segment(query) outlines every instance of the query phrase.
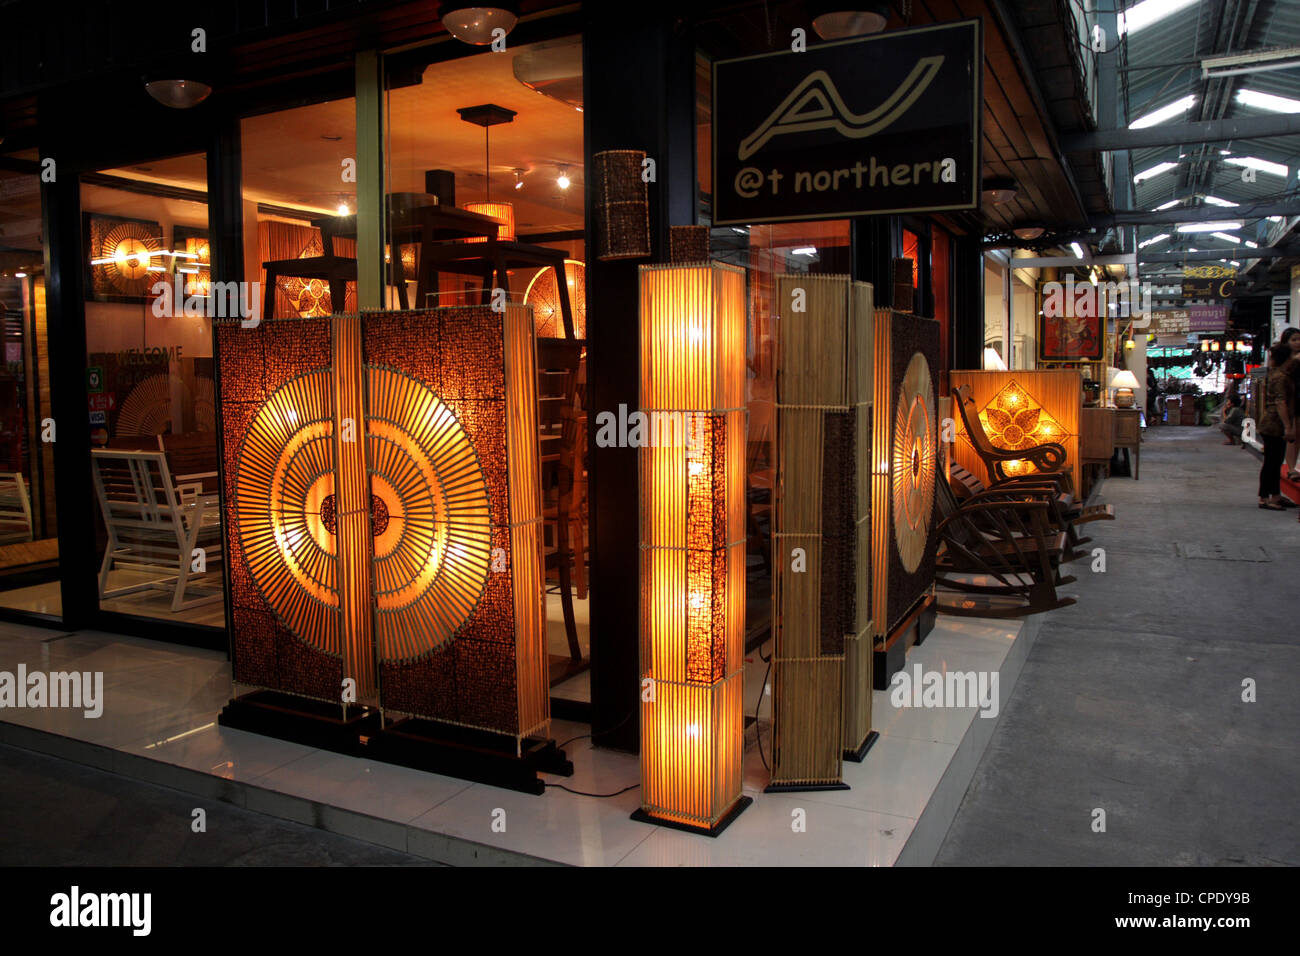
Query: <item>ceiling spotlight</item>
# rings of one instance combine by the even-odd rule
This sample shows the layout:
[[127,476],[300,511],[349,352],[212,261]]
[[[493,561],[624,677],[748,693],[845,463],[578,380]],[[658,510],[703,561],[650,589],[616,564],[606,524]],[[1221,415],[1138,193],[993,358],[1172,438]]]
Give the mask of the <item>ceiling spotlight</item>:
[[831,0],[824,2],[811,4],[813,29],[822,40],[832,40],[877,33],[884,29],[890,14],[890,5],[884,2],[866,2],[850,0]]
[[337,214],[340,216],[345,216],[350,214],[349,208],[346,203],[340,203],[337,208]]
[[514,187],[517,191],[522,188],[524,184],[523,179],[523,169],[514,169],[514,176],[515,178]]
[[559,174],[556,181],[557,186],[563,190],[567,189],[571,186],[571,181],[567,173],[567,166],[559,166]]
[[145,78],[145,89],[154,100],[167,107],[177,109],[186,109],[194,107],[205,100],[212,93],[212,87],[203,81],[172,78],[161,79]]
[[1013,229],[1013,233],[1017,238],[1028,241],[1034,240],[1039,238],[1043,235],[1045,231],[1044,227],[1038,226],[1021,226]]
[[1014,180],[1003,177],[986,179],[983,183],[982,198],[990,202],[994,205],[1003,205],[1013,200],[1018,192],[1018,185]]
[[443,25],[451,35],[460,41],[474,45],[487,45],[493,42],[493,32],[499,28],[507,34],[512,30],[518,19],[519,12],[516,4],[497,0],[491,3],[457,2],[444,2],[440,5],[439,14]]
[[26,278],[28,274],[22,271],[18,271],[14,273],[14,277],[20,279]]
[[1071,242],[1070,247],[1076,258],[1082,259],[1084,256],[1083,250],[1079,243],[1075,242]]

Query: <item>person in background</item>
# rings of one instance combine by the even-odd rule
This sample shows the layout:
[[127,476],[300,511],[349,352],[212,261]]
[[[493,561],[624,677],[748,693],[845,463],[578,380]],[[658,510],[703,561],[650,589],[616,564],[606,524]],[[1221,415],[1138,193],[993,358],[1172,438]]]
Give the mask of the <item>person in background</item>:
[[1242,432],[1242,423],[1244,415],[1239,396],[1233,394],[1229,394],[1225,403],[1222,417],[1221,430],[1227,437],[1223,444],[1230,445],[1238,445]]
[[1271,347],[1261,420],[1257,429],[1265,451],[1259,477],[1259,508],[1268,510],[1281,511],[1285,509],[1280,493],[1281,470],[1287,440],[1295,440],[1295,423],[1291,413],[1291,405],[1288,394],[1288,380],[1281,367],[1292,357],[1289,345],[1280,342]]
[[[1288,398],[1293,419],[1300,409],[1300,329],[1289,327],[1281,334],[1279,343],[1289,346],[1289,358],[1281,368],[1286,377],[1289,388]],[[1300,481],[1300,471],[1297,471],[1297,458],[1300,453],[1300,443],[1293,437],[1288,442],[1284,458],[1287,469],[1287,476],[1289,481]]]
[[1149,365],[1146,374],[1147,381],[1146,394],[1146,419],[1148,424],[1153,424],[1156,420],[1156,401],[1159,390],[1159,385],[1153,369]]

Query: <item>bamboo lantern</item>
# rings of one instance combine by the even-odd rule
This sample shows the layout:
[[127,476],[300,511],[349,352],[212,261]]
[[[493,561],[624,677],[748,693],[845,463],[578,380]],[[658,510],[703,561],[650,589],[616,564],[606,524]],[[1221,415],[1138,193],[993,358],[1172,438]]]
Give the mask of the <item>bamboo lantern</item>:
[[[500,241],[515,241],[516,237],[515,224],[515,213],[513,204],[509,202],[488,201],[465,202],[464,210],[487,216],[496,220],[499,224],[498,232],[496,238]],[[485,236],[467,237],[463,241],[469,243],[480,243],[488,241]]]
[[[989,441],[996,447],[1014,450],[1051,442],[1058,443],[1066,449],[1065,471],[1078,486],[1080,411],[1082,404],[1082,373],[1074,369],[1046,369],[1042,370],[981,371],[961,370],[950,372],[950,387],[969,385],[974,405],[966,407],[967,414],[977,414]],[[989,475],[963,427],[953,452],[955,462],[986,481]],[[1012,460],[1002,463],[1007,475],[1028,475],[1038,470],[1027,460]]]
[[252,330],[226,322],[218,325],[218,361],[222,376],[222,424],[228,502],[234,676],[237,682],[338,703],[344,678],[355,681],[357,703],[511,737],[518,755],[522,739],[548,730],[549,716],[545,662],[533,325],[530,307],[507,305],[504,315],[484,307],[265,321]]
[[650,238],[647,184],[642,178],[642,168],[647,153],[637,150],[612,150],[595,153],[592,158],[594,167],[593,188],[595,218],[595,242],[598,258],[603,261],[648,257],[650,253]]
[[650,436],[640,455],[641,566],[642,808],[634,817],[712,835],[720,832],[750,801],[742,795],[743,716],[742,711],[745,592],[745,369],[744,272],[730,265],[647,265],[640,269],[641,409],[650,419]]
[[710,228],[704,225],[669,226],[669,261],[675,263],[691,263],[708,261],[710,257]]
[[[777,462],[773,566],[774,678],[774,742],[771,791],[842,788],[841,763],[845,739],[856,752],[870,731],[870,653],[854,658],[855,666],[865,662],[865,675],[844,673],[846,642],[859,640],[858,589],[858,418],[869,414],[871,287],[842,276],[783,275],[777,278]],[[845,698],[854,700],[853,721],[845,721]],[[856,726],[866,720],[860,736]]]
[[[538,271],[529,283],[524,296],[524,302],[534,308],[537,338],[565,338],[565,332],[562,311],[554,268],[547,267]],[[570,300],[575,338],[586,340],[586,315],[585,262],[573,259],[564,259],[564,270],[568,294]]]

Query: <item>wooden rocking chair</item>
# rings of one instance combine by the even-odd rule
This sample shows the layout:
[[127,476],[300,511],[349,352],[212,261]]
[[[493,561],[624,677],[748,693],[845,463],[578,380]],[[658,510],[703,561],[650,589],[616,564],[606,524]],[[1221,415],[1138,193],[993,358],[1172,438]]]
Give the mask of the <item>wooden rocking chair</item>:
[[[1061,470],[1066,464],[1066,449],[1060,443],[1048,442],[1022,449],[1005,449],[994,446],[987,436],[977,413],[968,413],[967,405],[974,405],[969,384],[952,389],[952,395],[966,431],[977,454],[985,464],[991,486],[996,487],[1006,482],[1034,479],[1039,483],[1049,480],[1062,486],[1062,490],[1073,494],[1073,488],[1068,473]],[[1033,474],[1020,476],[1007,474],[1002,465],[1009,461],[1027,461],[1038,470]]]
[[946,481],[940,475],[935,489],[941,516],[937,531],[941,544],[936,567],[936,583],[941,589],[958,594],[957,601],[947,601],[937,592],[936,610],[951,615],[985,617],[1019,617],[1072,605],[1076,598],[1057,595],[1057,587],[1075,582],[1073,576],[1061,577],[1060,566],[1067,554],[1066,534],[1050,528],[1048,501],[1018,499],[1010,492],[986,492],[983,498],[958,504]]

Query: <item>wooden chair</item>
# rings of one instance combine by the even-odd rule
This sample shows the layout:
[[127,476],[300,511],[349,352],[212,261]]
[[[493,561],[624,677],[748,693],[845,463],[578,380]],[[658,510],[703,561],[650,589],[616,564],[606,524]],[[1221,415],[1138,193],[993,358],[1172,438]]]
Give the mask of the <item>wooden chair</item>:
[[[95,448],[92,453],[93,478],[108,539],[99,577],[99,596],[103,601],[154,587],[172,590],[171,610],[175,612],[222,600],[221,590],[186,600],[187,586],[220,567],[222,556],[222,538],[218,496],[201,494],[201,483],[182,488],[174,484],[164,452],[122,451]],[[152,580],[109,590],[107,581],[113,569],[154,572],[160,575]],[[195,548],[204,548],[206,570],[192,571]]]
[[960,596],[955,602],[936,599],[936,610],[951,615],[985,617],[1020,617],[1075,604],[1075,598],[1057,595],[1057,587],[1075,582],[1072,576],[1061,577],[1060,568],[1067,555],[1066,533],[1050,529],[1047,501],[1019,499],[1011,492],[986,492],[983,496],[960,505],[942,475],[936,481],[936,496],[941,516],[937,531],[941,543],[936,566],[936,585]]
[[[968,412],[967,405],[974,406],[969,385],[960,385],[951,392],[966,431],[977,454],[985,464],[991,485],[995,487],[1004,482],[1030,478],[1042,481],[1046,475],[1054,475],[1053,480],[1063,485],[1063,489],[1073,493],[1073,488],[1068,473],[1062,471],[1066,464],[1066,449],[1060,443],[1048,442],[1023,449],[1005,449],[994,446],[987,436],[976,412]],[[1012,460],[1027,461],[1037,469],[1037,473],[1022,476],[1008,475],[1003,468],[1003,463]]]
[[33,541],[33,522],[29,494],[23,475],[18,472],[0,472],[0,544]]

